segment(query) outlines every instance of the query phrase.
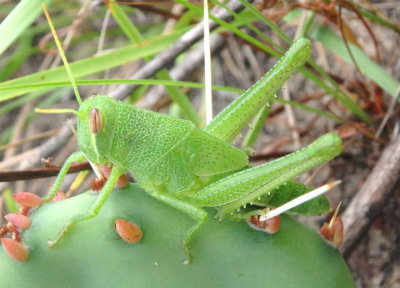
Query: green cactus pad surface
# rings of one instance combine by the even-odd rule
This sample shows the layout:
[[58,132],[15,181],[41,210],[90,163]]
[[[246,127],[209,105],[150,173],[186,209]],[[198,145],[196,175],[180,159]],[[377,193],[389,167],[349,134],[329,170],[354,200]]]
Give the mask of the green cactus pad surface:
[[[25,243],[29,248],[30,254],[29,260],[23,263],[12,260],[1,247],[0,252],[0,287],[41,287],[97,287],[167,287],[231,287],[297,287],[325,287],[355,287],[349,271],[339,252],[321,239],[317,232],[304,226],[289,216],[283,215],[281,230],[273,235],[253,230],[244,222],[234,222],[226,220],[221,223],[214,219],[215,211],[210,209],[208,222],[195,234],[191,245],[194,262],[188,266],[182,263],[187,258],[183,250],[182,236],[194,223],[188,216],[159,202],[148,195],[136,185],[129,185],[127,188],[113,192],[98,216],[91,220],[78,224],[61,242],[59,247],[52,249],[47,248],[47,241],[54,239],[69,217],[85,211],[95,199],[95,195],[87,193],[59,202],[46,204],[40,207],[31,215],[32,225],[23,235]],[[117,218],[124,219],[139,225],[143,231],[143,238],[140,243],[129,244],[120,239],[114,230],[113,223]]]

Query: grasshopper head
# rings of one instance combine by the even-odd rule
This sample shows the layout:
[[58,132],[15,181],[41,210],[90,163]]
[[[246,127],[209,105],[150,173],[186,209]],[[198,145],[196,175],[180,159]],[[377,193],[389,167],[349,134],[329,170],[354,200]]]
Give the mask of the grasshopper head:
[[97,164],[103,164],[108,163],[110,159],[108,159],[111,149],[114,127],[115,127],[116,103],[114,99],[104,95],[97,95],[83,102],[80,107],[78,113],[78,123],[77,127],[78,137],[78,143],[80,148],[87,156],[90,161]]

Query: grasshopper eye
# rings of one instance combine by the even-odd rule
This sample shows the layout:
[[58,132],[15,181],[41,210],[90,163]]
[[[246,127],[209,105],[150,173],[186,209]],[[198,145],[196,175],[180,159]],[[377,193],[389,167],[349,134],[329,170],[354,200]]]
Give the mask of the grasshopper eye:
[[103,126],[103,120],[99,110],[95,108],[90,109],[89,126],[92,134],[97,134],[102,130]]

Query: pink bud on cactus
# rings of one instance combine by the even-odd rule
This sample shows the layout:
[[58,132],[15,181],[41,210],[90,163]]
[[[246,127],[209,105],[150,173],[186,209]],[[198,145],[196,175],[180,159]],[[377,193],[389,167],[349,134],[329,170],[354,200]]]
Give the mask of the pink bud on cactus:
[[2,238],[1,241],[4,248],[6,252],[9,256],[15,260],[20,262],[24,262],[28,260],[29,254],[28,250],[21,244],[18,242],[10,238]]
[[12,224],[18,228],[22,229],[26,229],[30,227],[31,223],[30,219],[27,216],[15,213],[12,213],[5,215],[5,218]]
[[63,200],[68,199],[68,197],[64,192],[60,191],[59,190],[52,200],[54,202],[62,201]]
[[13,197],[17,203],[18,202],[20,205],[31,208],[39,206],[42,204],[42,199],[38,196],[32,193],[26,192],[24,192],[14,193]]

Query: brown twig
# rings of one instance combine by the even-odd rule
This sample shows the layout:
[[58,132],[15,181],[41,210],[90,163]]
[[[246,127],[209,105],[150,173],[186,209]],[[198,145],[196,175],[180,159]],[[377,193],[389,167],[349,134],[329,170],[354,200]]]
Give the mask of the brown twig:
[[349,255],[357,242],[369,226],[372,221],[377,215],[389,197],[394,186],[400,177],[400,136],[394,142],[386,147],[381,156],[378,162],[368,177],[363,186],[351,202],[343,214],[343,218],[345,230],[345,238],[341,250],[345,257]]
[[[57,176],[61,168],[62,167],[50,167],[52,168],[36,169],[20,171],[4,171],[0,172],[0,182],[4,182],[24,180],[43,178],[51,177],[53,176]],[[72,164],[67,173],[74,173],[79,172],[85,170],[90,170],[91,167],[88,161],[77,164]]]

